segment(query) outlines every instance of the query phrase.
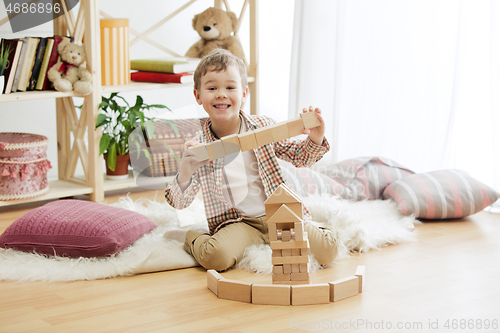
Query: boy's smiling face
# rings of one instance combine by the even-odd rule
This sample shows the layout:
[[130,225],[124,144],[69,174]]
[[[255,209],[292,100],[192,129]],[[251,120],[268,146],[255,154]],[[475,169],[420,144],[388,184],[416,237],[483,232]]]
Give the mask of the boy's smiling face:
[[242,102],[248,91],[248,87],[242,87],[241,77],[237,68],[233,65],[229,65],[226,70],[218,72],[212,71],[208,71],[205,75],[201,77],[200,88],[194,90],[195,97],[199,105],[202,105],[205,111],[207,112],[213,123],[233,125],[235,122],[239,122],[239,112]]

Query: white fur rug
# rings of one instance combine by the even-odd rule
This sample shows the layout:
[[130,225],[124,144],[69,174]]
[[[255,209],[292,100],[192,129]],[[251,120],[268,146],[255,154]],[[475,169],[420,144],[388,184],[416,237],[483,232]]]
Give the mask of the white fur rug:
[[[179,242],[165,239],[162,235],[168,230],[182,228],[207,228],[202,200],[197,200],[187,209],[178,212],[167,204],[146,200],[133,201],[126,196],[113,206],[132,210],[145,215],[152,219],[159,227],[138,240],[127,249],[114,256],[106,258],[85,258],[75,259],[56,257],[50,257],[11,250],[0,249],[0,280],[27,281],[62,281],[91,280],[197,266],[195,259],[186,253]],[[370,201],[352,202],[323,194],[324,195],[306,197],[303,201],[309,209],[316,223],[336,228],[339,238],[339,254],[336,260],[344,259],[353,251],[364,252],[391,244],[413,241],[415,237],[413,225],[420,222],[412,218],[399,214],[395,204],[389,201]],[[268,245],[248,247],[243,258],[236,267],[261,274],[270,274],[272,269],[271,260],[271,251]],[[313,266],[313,270],[319,267]]]

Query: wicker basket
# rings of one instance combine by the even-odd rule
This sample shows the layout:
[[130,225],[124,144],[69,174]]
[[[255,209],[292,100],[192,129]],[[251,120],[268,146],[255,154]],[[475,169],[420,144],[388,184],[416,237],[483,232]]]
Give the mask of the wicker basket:
[[[200,133],[207,118],[195,119],[179,119],[173,121],[178,129],[179,135],[175,133],[171,126],[161,121],[156,121],[154,135],[147,143],[148,149],[151,156],[151,161],[149,167],[142,167],[143,171],[142,174],[149,177],[163,177],[176,175],[180,166],[179,163],[184,151],[184,144],[195,136]],[[134,168],[137,163],[131,161]],[[172,150],[172,151],[165,147],[167,144]],[[132,159],[135,154],[131,151]]]

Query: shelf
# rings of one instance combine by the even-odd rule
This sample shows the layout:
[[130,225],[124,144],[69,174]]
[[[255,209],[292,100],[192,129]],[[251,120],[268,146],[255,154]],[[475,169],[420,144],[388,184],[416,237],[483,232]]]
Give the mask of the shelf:
[[[185,87],[192,87],[194,83],[186,83],[182,84],[176,83],[160,83],[138,82],[132,82],[125,85],[102,86],[102,92],[105,93],[119,92],[136,91],[148,90],[163,89]],[[254,82],[254,77],[248,77],[248,82]]]
[[41,99],[57,98],[64,97],[77,96],[72,92],[61,92],[49,90],[43,91],[35,91],[19,92],[7,94],[0,94],[0,103],[4,102],[21,101]]
[[[93,191],[92,187],[77,184],[72,182],[59,180],[55,180],[53,181],[49,181],[49,192],[43,196],[27,199],[3,201],[0,201],[0,207],[50,200],[81,195],[86,195],[92,193]],[[104,180],[103,185],[104,191],[127,190],[125,189],[139,188],[134,178],[132,171],[130,171],[128,179],[120,180],[108,180],[104,174],[103,176]],[[146,189],[162,189],[166,188],[166,184],[170,183],[175,176],[170,176],[168,177],[154,177],[141,179],[140,187],[144,187]]]
[[27,203],[34,202],[57,199],[65,197],[72,197],[70,196],[89,194],[93,192],[92,187],[87,186],[83,185],[79,185],[72,182],[65,181],[59,180],[49,181],[49,191],[47,194],[34,198],[18,200],[0,201],[0,207]]

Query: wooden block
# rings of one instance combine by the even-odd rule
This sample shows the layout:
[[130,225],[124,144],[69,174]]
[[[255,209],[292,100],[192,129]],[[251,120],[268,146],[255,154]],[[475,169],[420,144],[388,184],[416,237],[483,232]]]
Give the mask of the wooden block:
[[313,128],[321,125],[321,124],[317,116],[316,112],[304,112],[306,113],[301,113],[300,116],[302,119],[304,124],[304,128],[307,129]]
[[282,227],[282,229],[290,229],[294,227],[294,223],[302,221],[302,219],[293,212],[286,204],[282,204],[274,214],[267,219],[267,224],[272,223],[285,222],[288,226],[291,222],[292,224],[290,228]]
[[265,204],[269,204],[278,203],[282,204],[285,203],[289,203],[302,202],[298,195],[286,185],[284,184],[280,184],[276,190],[273,193],[265,202]]
[[276,249],[272,250],[272,257],[282,257],[282,250],[280,249]]
[[309,263],[309,257],[307,256],[301,256],[299,257],[272,257],[272,265],[291,264]]
[[272,128],[271,126],[268,126],[260,128],[254,130],[254,132],[258,146],[261,146],[272,143],[274,142],[273,137],[273,133]]
[[301,248],[303,249],[299,249],[301,250],[301,254],[302,256],[306,256],[310,255],[310,248]]
[[273,268],[273,274],[282,274],[286,273],[284,271],[284,266],[282,265],[274,265]]
[[223,137],[220,139],[223,143],[224,150],[226,155],[232,154],[240,151],[240,146],[238,134],[232,134],[234,135],[230,135]]
[[252,284],[233,280],[229,280],[223,278],[218,280],[218,297],[222,299],[245,302],[251,303],[252,289]]
[[207,273],[207,285],[208,289],[212,291],[215,295],[218,295],[218,281],[223,278],[217,271],[213,270],[208,270]]
[[251,150],[257,148],[258,146],[255,135],[253,130],[250,130],[245,133],[239,135],[239,138],[240,148],[242,152],[245,151]]
[[325,284],[316,284],[294,285],[291,288],[291,304],[294,305],[325,304],[330,302],[330,298],[329,293],[330,289],[328,284],[324,283]]
[[201,161],[209,159],[209,155],[207,147],[207,145],[203,143],[198,145],[189,147],[188,149],[194,152],[199,160]]
[[275,305],[291,305],[291,287],[286,285],[259,284],[254,284],[252,287],[252,304]]
[[[296,215],[302,220],[303,216],[303,212],[302,203],[298,202],[294,203],[286,203],[286,206]],[[277,203],[275,204],[267,204],[265,205],[266,215],[266,219],[269,220],[276,211],[281,207],[282,203]]]
[[289,137],[293,137],[296,136],[301,135],[303,130],[305,129],[304,126],[304,122],[302,118],[303,117],[299,117],[292,119],[287,121],[287,122]]
[[290,249],[283,249],[282,252],[282,256],[292,256],[292,250]]
[[358,277],[359,281],[359,293],[362,293],[363,291],[365,280],[365,266],[358,266],[356,270],[355,276]]
[[288,274],[292,273],[292,264],[284,264],[283,267],[283,272],[284,274]]
[[[281,233],[282,237],[282,241],[287,242],[291,240],[291,231],[289,230],[283,230]],[[289,255],[291,256],[291,251]]]
[[291,273],[284,273],[282,274],[273,274],[272,276],[272,280],[274,284],[274,281],[291,281]]
[[359,291],[359,279],[355,276],[350,277],[334,281],[329,283],[330,289],[330,301],[335,302],[349,297],[357,295]]
[[[300,271],[300,265],[302,264],[292,264],[291,267],[291,272],[294,273],[299,273]],[[304,271],[303,273],[305,273]]]
[[303,222],[295,222],[294,225],[295,239],[299,241],[303,241],[304,239],[303,235],[304,231],[304,226]]
[[209,160],[213,160],[224,157],[226,155],[222,141],[218,140],[217,141],[211,142],[207,145],[207,149],[209,154]]
[[[276,249],[294,249],[301,248],[299,249],[305,248],[309,248],[309,242],[307,238],[306,240],[302,241],[292,241],[292,240],[287,242],[279,241],[271,241],[270,243],[271,249],[275,250]],[[307,233],[304,234],[307,235]]]
[[310,279],[310,275],[309,272],[302,272],[304,273],[296,272],[292,272],[291,275],[291,281],[307,281]]
[[301,249],[292,249],[291,252],[291,256],[301,256]]
[[277,241],[278,239],[278,233],[276,224],[270,223],[272,224],[268,224],[268,229],[269,241]]
[[273,142],[277,142],[290,138],[288,131],[288,127],[287,122],[282,122],[269,126],[272,128]]
[[309,264],[307,263],[300,263],[299,266],[299,272],[303,273],[304,272],[309,272]]

